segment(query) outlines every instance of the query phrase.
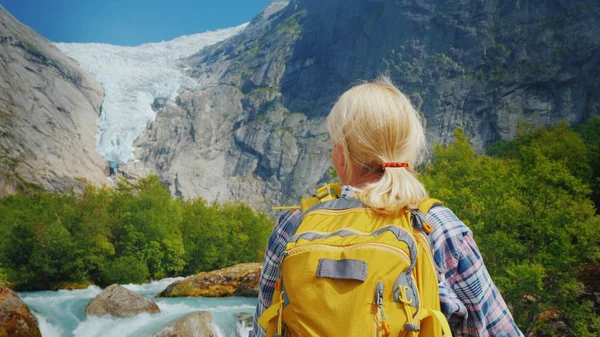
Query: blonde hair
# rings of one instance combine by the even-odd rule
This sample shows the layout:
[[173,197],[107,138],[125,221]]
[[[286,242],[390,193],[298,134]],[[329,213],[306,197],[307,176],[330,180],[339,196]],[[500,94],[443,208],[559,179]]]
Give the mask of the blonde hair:
[[[353,167],[358,167],[364,175],[376,173],[382,174],[381,179],[366,185],[359,196],[363,203],[382,214],[391,214],[407,207],[417,207],[419,203],[427,199],[428,195],[423,185],[415,176],[411,169],[420,164],[426,153],[426,138],[422,119],[407,97],[395,87],[388,77],[382,76],[373,82],[358,85],[350,89],[343,94],[332,109],[327,119],[328,130],[333,144],[341,146],[347,166],[346,176],[351,177],[353,173]],[[410,164],[410,168],[380,168],[383,162],[402,162]]]

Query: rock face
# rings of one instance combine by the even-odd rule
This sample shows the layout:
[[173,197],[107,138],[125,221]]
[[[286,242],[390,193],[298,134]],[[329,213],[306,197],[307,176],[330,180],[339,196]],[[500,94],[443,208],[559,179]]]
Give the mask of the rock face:
[[246,263],[236,265],[225,269],[208,272],[204,272],[173,283],[156,296],[159,297],[185,297],[189,296],[194,297],[200,296],[205,297],[243,296],[252,297],[258,296],[258,283],[260,275],[261,263]]
[[194,312],[196,313],[189,314],[178,320],[174,323],[167,326],[157,333],[152,336],[154,337],[215,337],[217,336],[213,328],[214,323],[212,315],[208,312]]
[[25,303],[20,299],[18,295],[11,290],[2,286],[2,281],[0,281],[0,337],[41,337],[41,333],[39,329],[38,322],[36,318],[31,312]]
[[329,143],[322,119],[310,119],[304,114],[285,108],[280,90],[280,81],[286,70],[286,65],[300,36],[293,8],[286,3],[273,3],[253,20],[242,33],[208,48],[189,59],[190,75],[196,78],[199,84],[196,89],[183,92],[175,100],[158,111],[156,119],[136,142],[138,163],[127,165],[122,169],[129,173],[146,169],[157,172],[170,186],[172,193],[186,198],[201,197],[210,200],[226,200],[243,201],[263,209],[285,202],[297,202],[296,198],[325,175],[330,166],[328,151]]
[[87,305],[86,312],[88,316],[98,316],[109,315],[119,317],[127,317],[134,316],[141,313],[146,313],[155,314],[160,313],[159,306],[150,299],[137,294],[117,284],[115,284],[108,287]]
[[69,187],[82,185],[82,181],[98,184],[105,182],[106,163],[95,153],[96,120],[99,114],[103,98],[103,88],[94,78],[34,31],[18,22],[0,6],[0,197],[18,190],[40,186],[50,190],[62,190]]
[[323,120],[337,97],[360,79],[373,79],[377,74],[387,72],[427,119],[427,130],[430,143],[449,142],[456,127],[462,127],[480,150],[492,141],[513,139],[520,121],[541,125],[564,119],[579,124],[600,111],[600,2],[593,0],[558,0],[550,3],[540,0],[500,1],[457,0],[453,1],[431,0],[372,1],[356,0],[293,0],[288,3],[273,3],[255,18],[242,33],[198,53],[187,60],[186,67],[200,85],[182,93],[175,101],[160,105],[156,119],[136,142],[138,162],[123,168],[124,172],[156,171],[169,183],[173,194],[188,198],[200,196],[210,200],[242,200],[264,209],[280,204],[296,203],[299,197],[313,192],[317,182],[328,178],[331,147]]

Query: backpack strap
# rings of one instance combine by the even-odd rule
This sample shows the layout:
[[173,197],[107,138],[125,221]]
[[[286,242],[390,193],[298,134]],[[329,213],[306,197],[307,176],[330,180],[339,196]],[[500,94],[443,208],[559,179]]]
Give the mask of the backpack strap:
[[441,311],[430,309],[425,308],[421,308],[420,313],[419,311],[420,320],[425,320],[423,319],[430,318],[434,320],[434,321],[438,323],[442,330],[444,337],[449,337],[453,336],[452,332],[447,319]]
[[411,222],[413,226],[420,231],[428,235],[433,231],[433,228],[427,223],[426,219],[426,215],[430,210],[432,208],[436,206],[443,206],[443,203],[437,199],[430,198],[419,204],[418,208],[414,209],[410,209],[412,216]]
[[430,209],[436,206],[443,206],[443,204],[440,200],[432,198],[429,198],[423,202],[419,205],[419,209],[425,216],[430,210]]

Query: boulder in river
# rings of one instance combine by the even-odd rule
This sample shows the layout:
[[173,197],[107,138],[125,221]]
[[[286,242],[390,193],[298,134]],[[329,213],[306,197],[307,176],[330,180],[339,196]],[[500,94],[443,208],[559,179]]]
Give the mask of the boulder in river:
[[31,312],[25,303],[20,298],[17,294],[8,288],[0,280],[0,337],[42,337],[36,317]]
[[135,293],[117,284],[113,284],[103,291],[87,305],[86,312],[88,316],[98,316],[109,315],[119,317],[127,317],[134,316],[141,313],[145,313],[156,314],[161,312],[158,305],[150,299]]
[[217,337],[213,327],[214,323],[212,315],[208,312],[201,311],[189,314],[168,325],[152,336],[155,337]]
[[203,272],[173,283],[156,296],[159,297],[216,297],[237,296],[256,297],[258,294],[258,283],[260,275],[261,263],[243,263],[224,269],[208,272]]

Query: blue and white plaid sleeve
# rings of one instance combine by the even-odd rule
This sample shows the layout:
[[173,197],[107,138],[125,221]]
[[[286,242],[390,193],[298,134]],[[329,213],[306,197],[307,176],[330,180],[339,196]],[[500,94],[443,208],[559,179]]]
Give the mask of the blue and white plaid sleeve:
[[253,328],[248,337],[264,337],[266,332],[258,324],[258,318],[271,304],[274,291],[275,283],[280,274],[280,266],[282,255],[290,235],[298,226],[302,218],[302,213],[298,210],[282,213],[269,239],[265,253],[259,283],[259,290],[258,301],[253,323]]
[[427,221],[434,229],[430,236],[434,252],[434,258],[438,272],[441,309],[449,319],[454,337],[522,337],[523,335],[516,325],[508,308],[486,269],[480,252],[473,238],[471,230],[458,219],[451,210],[445,207],[439,206],[431,209],[427,215]]

